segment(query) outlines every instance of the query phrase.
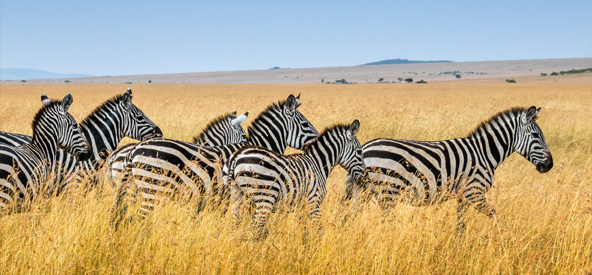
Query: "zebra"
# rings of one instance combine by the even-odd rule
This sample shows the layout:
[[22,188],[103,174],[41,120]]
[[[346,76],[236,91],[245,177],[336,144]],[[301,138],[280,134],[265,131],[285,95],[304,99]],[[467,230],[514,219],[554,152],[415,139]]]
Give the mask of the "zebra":
[[[85,161],[79,161],[73,156],[62,150],[58,150],[56,161],[52,165],[52,171],[56,172],[56,180],[59,192],[72,185],[80,183],[82,178],[94,175],[102,165],[109,153],[114,150],[120,141],[125,137],[141,140],[162,136],[162,130],[153,122],[137,107],[132,102],[132,90],[127,88],[127,91],[108,100],[99,106],[79,124],[83,134],[91,146],[91,157]],[[0,140],[5,141],[9,140],[14,147],[21,144],[16,142],[30,142],[31,137],[18,134],[0,132]],[[50,100],[42,93],[41,100],[44,105]]]
[[[71,94],[67,94],[62,101],[51,101],[37,112],[32,123],[33,135],[31,142],[16,146],[0,144],[0,207],[4,212],[10,206],[17,202],[29,202],[41,193],[40,186],[47,181],[50,173],[50,165],[55,162],[58,148],[63,148],[81,161],[91,157],[89,145],[78,124],[68,111],[73,101]],[[53,186],[49,186],[47,191],[52,192]]]
[[[223,195],[221,167],[230,155],[242,148],[245,144],[232,144],[221,146],[206,146],[169,139],[155,139],[139,143],[127,156],[126,175],[123,183],[118,190],[116,202],[113,208],[112,221],[116,229],[126,208],[123,204],[124,195],[131,193],[134,199],[138,194],[129,190],[129,186],[136,187],[142,201],[139,214],[144,217],[150,213],[154,207],[154,203],[159,193],[169,195],[180,193],[188,194],[192,196],[198,195],[198,210],[203,209],[205,198],[213,199],[215,195]],[[260,146],[274,151],[283,154],[288,146],[301,150],[306,144],[318,136],[318,132],[312,125],[298,110],[300,94],[297,98],[290,94],[287,100],[269,105],[252,123],[248,129],[248,136],[246,144]]]
[[265,148],[250,146],[244,147],[233,155],[224,165],[224,184],[230,187],[231,193],[231,211],[233,219],[233,227],[237,227],[239,223],[239,212],[243,196],[251,199],[255,206],[252,227],[256,228],[261,237],[268,216],[275,206],[281,203],[294,205],[304,198],[309,208],[309,216],[320,226],[320,206],[326,194],[326,180],[335,165],[341,165],[355,181],[362,177],[365,167],[362,157],[362,148],[356,136],[360,125],[356,119],[351,125],[335,125],[322,132],[316,140],[308,144],[304,149],[303,154],[283,155]]
[[[237,112],[235,111],[218,117],[208,123],[208,124],[201,133],[193,138],[193,143],[202,145],[219,146],[230,144],[237,144],[246,142],[246,133],[242,127],[240,126],[249,115],[249,111],[237,117]],[[121,183],[124,176],[124,169],[126,164],[125,160],[130,151],[135,147],[136,143],[131,143],[119,147],[111,154],[106,162],[107,174],[114,186],[117,186]]]
[[[482,123],[465,138],[431,142],[425,141],[399,140],[380,138],[367,142],[363,147],[363,156],[366,167],[364,178],[355,189],[359,190],[368,189],[385,211],[390,211],[399,197],[407,194],[411,204],[421,206],[436,204],[451,199],[457,199],[457,230],[461,235],[465,228],[464,215],[470,205],[490,217],[494,216],[495,210],[486,199],[486,193],[493,186],[495,169],[515,151],[535,165],[538,172],[546,174],[553,166],[553,159],[541,129],[536,122],[540,109],[533,106],[528,109],[524,108],[514,108],[498,113]],[[351,193],[345,195],[351,198]]]

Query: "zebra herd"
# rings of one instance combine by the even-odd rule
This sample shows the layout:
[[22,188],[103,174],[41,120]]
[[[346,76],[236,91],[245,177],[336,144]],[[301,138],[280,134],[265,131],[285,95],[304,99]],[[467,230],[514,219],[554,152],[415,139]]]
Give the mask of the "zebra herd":
[[[486,199],[486,194],[493,184],[495,170],[512,152],[517,152],[535,165],[538,172],[545,173],[553,167],[552,156],[536,120],[541,108],[516,108],[500,112],[481,124],[465,138],[431,142],[380,138],[361,145],[356,136],[361,124],[357,119],[350,124],[336,124],[319,133],[303,114],[298,111],[300,95],[271,104],[253,120],[246,132],[241,126],[250,112],[238,116],[236,111],[217,117],[191,142],[164,138],[161,129],[132,103],[132,92],[130,88],[124,93],[107,100],[78,125],[68,112],[73,100],[69,93],[62,101],[50,100],[42,93],[42,106],[33,119],[33,137],[0,131],[0,205],[3,213],[42,194],[58,194],[86,182],[91,188],[105,179],[117,189],[111,224],[118,229],[130,201],[140,202],[139,217],[146,217],[164,199],[180,197],[195,203],[195,210],[199,212],[208,205],[214,208],[230,209],[233,225],[238,226],[240,207],[245,200],[255,206],[251,225],[262,235],[267,218],[279,204],[294,205],[304,201],[309,214],[320,230],[320,206],[327,193],[326,180],[333,168],[339,165],[347,171],[344,200],[363,201],[374,198],[386,213],[404,198],[413,205],[430,205],[453,199],[458,201],[458,232],[464,232],[464,212],[470,206],[491,217],[496,212]],[[116,147],[125,136],[141,142]],[[287,147],[303,150],[301,154],[284,155]]]

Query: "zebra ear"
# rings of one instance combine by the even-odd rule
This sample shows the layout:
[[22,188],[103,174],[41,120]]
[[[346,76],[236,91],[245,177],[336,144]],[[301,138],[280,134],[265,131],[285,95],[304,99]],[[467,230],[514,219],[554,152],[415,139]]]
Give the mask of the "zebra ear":
[[527,111],[525,117],[525,121],[522,122],[527,122],[535,120],[538,115],[540,108],[537,109],[535,106],[531,106]]
[[61,106],[62,106],[62,110],[64,113],[68,112],[69,109],[73,102],[73,98],[71,94],[70,93],[66,95],[62,101]]
[[44,93],[41,93],[41,101],[43,106],[47,106],[51,101]]
[[125,106],[130,106],[133,95],[132,97],[132,92],[131,88],[128,88],[126,92],[123,94],[122,98],[122,102],[123,102]]
[[298,103],[298,99],[296,98],[291,94],[287,99],[284,104],[284,109],[288,114],[292,114],[295,110]]
[[231,125],[236,126],[241,124],[247,117],[249,113],[248,111],[244,114],[243,114],[232,120],[231,121]]
[[355,136],[359,129],[360,125],[359,121],[357,119],[352,122],[352,123],[349,127],[349,129],[348,129],[352,136]]

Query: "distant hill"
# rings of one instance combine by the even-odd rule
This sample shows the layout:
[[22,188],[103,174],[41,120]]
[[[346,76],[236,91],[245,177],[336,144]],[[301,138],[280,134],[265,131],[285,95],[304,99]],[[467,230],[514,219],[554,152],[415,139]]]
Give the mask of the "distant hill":
[[0,80],[12,80],[35,79],[43,79],[66,78],[90,77],[93,75],[85,74],[79,74],[73,73],[63,74],[46,71],[40,70],[31,69],[23,68],[7,68],[5,69],[0,69]]
[[383,65],[400,64],[404,64],[423,63],[434,63],[453,62],[448,60],[427,61],[419,61],[404,59],[387,59],[389,60],[384,60],[376,62],[367,63],[362,65],[362,66],[373,65]]

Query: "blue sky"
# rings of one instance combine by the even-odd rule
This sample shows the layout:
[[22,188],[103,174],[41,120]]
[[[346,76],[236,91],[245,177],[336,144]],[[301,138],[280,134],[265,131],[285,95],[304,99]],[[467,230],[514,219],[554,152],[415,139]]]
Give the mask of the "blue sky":
[[592,57],[592,0],[558,1],[277,1],[73,1],[1,0],[0,5],[0,68],[30,68],[62,73],[86,73],[96,75],[111,75],[265,69],[276,66],[295,68],[357,65],[392,58],[406,58],[416,60],[439,60],[468,61]]

